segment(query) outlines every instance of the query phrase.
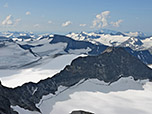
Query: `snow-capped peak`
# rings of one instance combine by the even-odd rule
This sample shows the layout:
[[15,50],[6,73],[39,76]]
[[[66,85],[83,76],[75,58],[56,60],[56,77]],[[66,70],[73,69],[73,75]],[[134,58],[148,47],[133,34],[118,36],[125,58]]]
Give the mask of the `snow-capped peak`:
[[132,37],[145,37],[147,35],[145,33],[138,31],[140,32],[129,32],[123,33],[126,35]]

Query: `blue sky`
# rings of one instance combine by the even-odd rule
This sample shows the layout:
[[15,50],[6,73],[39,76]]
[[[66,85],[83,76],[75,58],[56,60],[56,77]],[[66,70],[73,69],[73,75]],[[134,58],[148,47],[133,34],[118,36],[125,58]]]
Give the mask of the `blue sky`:
[[41,32],[45,32],[64,33],[74,31],[74,32],[87,31],[99,30],[103,28],[105,29],[109,29],[121,31],[141,31],[152,34],[152,0],[0,0],[0,31],[28,31]]

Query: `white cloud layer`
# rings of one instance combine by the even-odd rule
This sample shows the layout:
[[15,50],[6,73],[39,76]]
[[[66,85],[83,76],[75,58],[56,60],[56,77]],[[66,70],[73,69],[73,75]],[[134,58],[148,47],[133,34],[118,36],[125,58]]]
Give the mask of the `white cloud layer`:
[[80,24],[81,27],[85,27],[87,25],[85,24]]
[[27,11],[26,14],[27,15],[31,15],[31,12]]
[[13,15],[9,15],[5,18],[6,19],[2,21],[2,25],[13,25],[12,16]]
[[65,27],[71,25],[73,23],[71,21],[67,21],[61,25],[63,26],[61,27]]
[[120,19],[121,20],[119,20],[115,22],[111,22],[111,25],[115,27],[120,27],[120,24],[124,21]]
[[108,27],[108,20],[107,20],[109,17],[110,11],[103,11],[105,12],[101,12],[101,13],[96,15],[96,17],[93,21],[93,27],[102,28],[106,27],[107,25]]

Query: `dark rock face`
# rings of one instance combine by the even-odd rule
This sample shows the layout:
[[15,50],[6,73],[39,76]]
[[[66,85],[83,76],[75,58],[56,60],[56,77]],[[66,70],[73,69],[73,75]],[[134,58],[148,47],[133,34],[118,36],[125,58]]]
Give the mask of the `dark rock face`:
[[[37,83],[27,83],[19,87],[17,87],[13,89],[5,87],[1,85],[0,86],[0,96],[7,98],[8,101],[9,99],[10,105],[8,102],[7,105],[9,108],[11,103],[11,105],[18,105],[23,108],[28,109],[32,111],[41,111],[34,105],[39,102],[43,95],[47,95],[50,93],[54,94],[57,90],[60,85],[68,87],[74,85],[83,79],[88,79],[95,78],[107,82],[111,83],[117,80],[122,77],[125,77],[132,76],[135,80],[140,79],[148,79],[152,80],[152,70],[143,63],[141,61],[130,54],[123,48],[118,48],[108,47],[103,53],[98,56],[79,57],[72,62],[71,65],[66,66],[62,71],[51,78],[48,78]],[[4,108],[0,104],[0,110]]]
[[95,114],[93,113],[80,110],[77,110],[79,111],[73,111],[69,114]]
[[[80,78],[88,79],[89,78],[96,78],[100,80],[104,80],[106,82],[112,82],[117,80],[121,77],[133,76],[135,80],[136,79],[143,79],[145,78],[152,79],[152,70],[149,68],[139,60],[134,57],[128,53],[122,48],[107,48],[102,54],[98,56],[90,56],[76,59],[72,62],[70,66],[68,66],[62,71],[58,74],[53,77],[58,83],[58,77],[63,78],[63,80],[70,80],[66,82],[73,82],[71,81],[74,80],[76,84],[78,80],[79,81]],[[69,83],[67,83],[66,85],[67,87]]]
[[2,96],[0,96],[0,114],[13,114],[11,112],[10,103],[8,99]]
[[[10,106],[11,106],[10,100],[7,98],[7,96],[6,97],[5,96],[0,95],[0,114],[18,114],[17,112],[13,111]],[[4,92],[0,94],[5,94],[6,92],[8,92],[7,90],[5,91],[5,89],[4,88],[2,88],[1,84],[0,84],[0,92]],[[9,91],[10,92],[10,91]]]

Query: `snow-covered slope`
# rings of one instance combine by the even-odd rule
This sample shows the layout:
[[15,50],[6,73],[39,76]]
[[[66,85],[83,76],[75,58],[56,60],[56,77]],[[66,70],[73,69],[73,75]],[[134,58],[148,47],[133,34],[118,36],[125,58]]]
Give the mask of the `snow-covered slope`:
[[124,34],[131,37],[145,37],[146,35],[142,32],[124,32],[126,33],[122,33]]
[[147,49],[151,47],[152,47],[152,37],[148,38],[147,38],[143,40],[142,39],[143,45],[146,49]]
[[143,33],[141,32],[128,32],[124,33],[113,31],[105,31],[101,32],[103,31],[99,32],[87,32],[75,33],[71,33],[67,34],[67,36],[72,38],[76,40],[80,40],[83,41],[83,40],[91,42],[98,45],[99,44],[101,43],[102,44],[109,46],[118,46],[120,45],[125,47],[129,47],[133,49],[143,49],[143,48],[147,49],[152,46],[151,37],[150,38]]
[[107,48],[107,46],[103,45],[96,45],[86,41],[80,41],[74,40],[69,37],[68,37],[61,35],[49,35],[49,36],[38,39],[34,39],[31,41],[24,41],[18,42],[23,49],[29,49],[33,52],[42,57],[47,56],[53,56],[63,54],[69,53],[72,54],[92,54],[96,55],[101,53],[101,52]]
[[45,56],[49,56],[53,55],[52,56],[56,54],[63,54],[65,53],[64,50],[67,46],[67,45],[66,43],[62,43],[62,42],[54,44],[50,44],[50,43],[52,39],[53,38],[47,37],[47,38],[39,39],[28,42],[21,43],[23,46],[23,48],[26,44],[28,48],[28,44],[30,48],[34,53],[35,53],[42,57]]
[[20,47],[19,45],[14,42],[10,41],[3,41],[2,43],[1,41],[0,52],[0,69],[4,69],[8,68],[7,69],[16,67],[17,68],[22,67],[28,64],[38,61],[40,58],[38,56],[34,56],[29,50],[25,50]]
[[[134,81],[133,77],[129,77],[127,78],[122,78],[115,82],[109,85],[109,84],[102,81],[100,81],[96,79],[90,79],[86,80],[86,81],[82,80],[77,84],[69,88],[68,88],[61,86],[58,89],[58,90],[55,95],[51,94],[48,95],[43,97],[37,106],[38,107],[40,108],[42,114],[68,114],[74,110],[83,110],[93,112],[96,114],[106,114],[104,113],[113,114],[136,114],[151,114],[152,98],[151,99],[152,89],[152,83],[147,80],[139,81],[140,80]],[[18,106],[12,106],[13,109],[19,112],[19,114],[39,114],[38,112],[34,112],[23,109]]]
[[[70,33],[66,35],[76,40],[84,41],[88,41],[94,44],[99,45],[103,44],[108,46],[121,47],[131,48],[132,50],[129,49],[129,53],[133,55],[142,61],[146,64],[152,64],[152,41],[150,36],[150,39],[147,35],[147,39],[144,33],[140,32],[130,32],[125,34],[121,33],[107,33],[109,34],[102,32],[83,32],[79,33]],[[140,38],[143,37],[145,38]]]
[[62,70],[65,66],[70,64],[72,60],[80,56],[86,56],[84,55],[76,55],[71,54],[67,55],[63,55],[55,58],[49,58],[42,60],[44,61],[39,61],[39,65],[36,66],[31,68],[21,69],[1,70],[0,71],[0,79],[3,85],[7,87],[15,87],[23,85],[24,83],[33,82],[37,83],[39,81],[46,78],[51,77]]
[[138,50],[143,49],[143,45],[142,47],[143,44],[141,40],[137,38],[133,37],[130,37],[128,40],[120,44],[119,46],[124,47],[129,47],[134,50]]

